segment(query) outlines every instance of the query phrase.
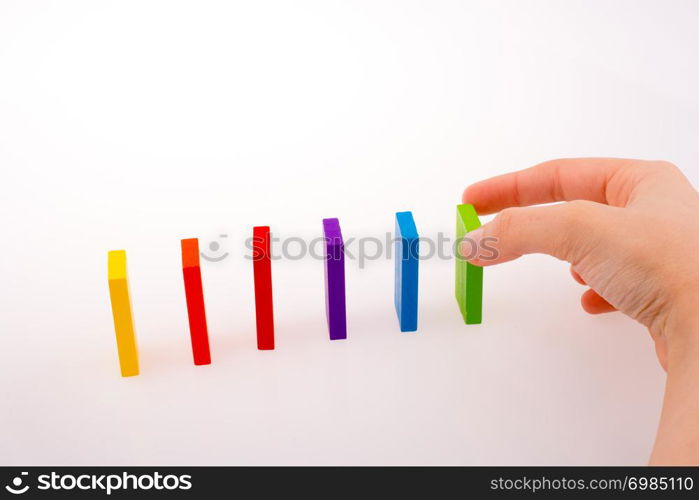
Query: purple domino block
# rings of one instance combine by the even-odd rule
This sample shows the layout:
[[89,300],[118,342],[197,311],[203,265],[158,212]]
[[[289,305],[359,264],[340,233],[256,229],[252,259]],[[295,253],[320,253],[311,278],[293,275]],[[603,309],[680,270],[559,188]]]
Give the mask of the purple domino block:
[[323,224],[325,243],[325,273],[326,311],[330,340],[347,339],[346,318],[345,287],[344,252],[344,244],[338,218],[323,219]]

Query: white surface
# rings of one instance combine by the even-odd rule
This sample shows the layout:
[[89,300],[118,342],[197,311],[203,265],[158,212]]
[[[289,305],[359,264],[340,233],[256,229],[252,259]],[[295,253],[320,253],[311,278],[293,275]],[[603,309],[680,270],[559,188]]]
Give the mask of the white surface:
[[[678,163],[696,183],[699,154],[698,2],[648,2],[378,2],[39,2],[5,1],[0,6],[0,150],[2,227],[0,345],[0,464],[645,464],[659,415],[664,378],[644,328],[621,316],[587,317],[577,302],[584,289],[571,280],[566,264],[538,255],[485,271],[484,325],[464,327],[452,296],[453,262],[422,262],[419,334],[398,333],[392,302],[392,263],[385,260],[347,267],[349,341],[329,343],[325,326],[322,264],[312,260],[274,262],[277,351],[255,350],[251,264],[241,257],[253,224],[270,224],[278,236],[318,236],[322,217],[339,216],[346,237],[376,235],[392,230],[394,211],[412,209],[422,235],[453,230],[454,207],[467,183],[558,156],[603,155],[667,159]],[[178,239],[197,235],[203,243],[228,232],[229,259],[203,267],[213,358],[210,368],[191,365]],[[119,378],[106,277],[106,250],[126,248],[143,374],[135,379]]]

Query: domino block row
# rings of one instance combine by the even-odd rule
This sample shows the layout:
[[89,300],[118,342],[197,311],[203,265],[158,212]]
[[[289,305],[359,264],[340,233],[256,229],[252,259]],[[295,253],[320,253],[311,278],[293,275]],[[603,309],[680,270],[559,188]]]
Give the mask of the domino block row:
[[[420,240],[412,212],[398,212],[395,218],[395,288],[394,301],[400,332],[415,332],[418,326],[418,280]],[[134,324],[129,292],[125,250],[108,252],[108,279],[121,373],[125,377],[139,375],[139,366]],[[323,219],[323,229],[325,240],[325,281],[326,315],[330,341],[347,339],[344,250],[344,242],[338,218]],[[211,360],[200,264],[198,238],[181,239],[183,277],[194,365],[209,365]],[[275,350],[270,239],[270,228],[266,226],[253,227],[253,265],[257,334],[257,346],[259,350]],[[456,262],[456,298],[465,324],[481,323],[483,269],[457,257]],[[475,209],[470,205],[458,205],[456,234],[458,242],[480,225]]]

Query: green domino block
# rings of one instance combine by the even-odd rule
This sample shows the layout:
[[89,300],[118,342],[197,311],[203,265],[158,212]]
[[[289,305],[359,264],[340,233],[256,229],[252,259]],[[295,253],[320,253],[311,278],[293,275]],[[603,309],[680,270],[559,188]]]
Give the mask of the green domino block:
[[[480,324],[482,320],[482,300],[483,278],[483,268],[473,265],[457,255],[455,257],[456,265],[455,294],[461,313],[466,324]],[[467,233],[480,227],[481,223],[474,208],[471,204],[462,204],[457,206],[456,238],[458,243],[465,237]]]

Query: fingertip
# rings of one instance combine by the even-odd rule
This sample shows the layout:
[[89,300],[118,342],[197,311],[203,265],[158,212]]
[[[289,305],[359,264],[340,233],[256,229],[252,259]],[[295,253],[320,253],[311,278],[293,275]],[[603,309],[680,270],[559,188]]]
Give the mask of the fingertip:
[[487,191],[483,187],[483,180],[467,187],[462,194],[462,203],[467,204],[471,204],[479,215],[483,215],[488,214],[487,197]]
[[602,297],[593,290],[589,288],[581,297],[581,306],[587,313],[596,315],[597,314],[601,314],[616,311],[616,308],[610,304]]
[[479,250],[478,241],[471,239],[467,236],[464,241],[461,242],[458,247],[458,254],[456,257],[478,267],[483,267],[488,264],[479,258],[480,254]]
[[520,257],[520,255],[510,255],[508,256],[499,256],[496,258],[487,259],[489,258],[482,258],[464,259],[469,263],[475,266],[480,267],[488,267],[509,262],[516,259]]
[[469,198],[468,193],[470,186],[466,188],[465,188],[463,192],[462,193],[462,198],[461,196],[462,202],[463,203],[469,203]]

